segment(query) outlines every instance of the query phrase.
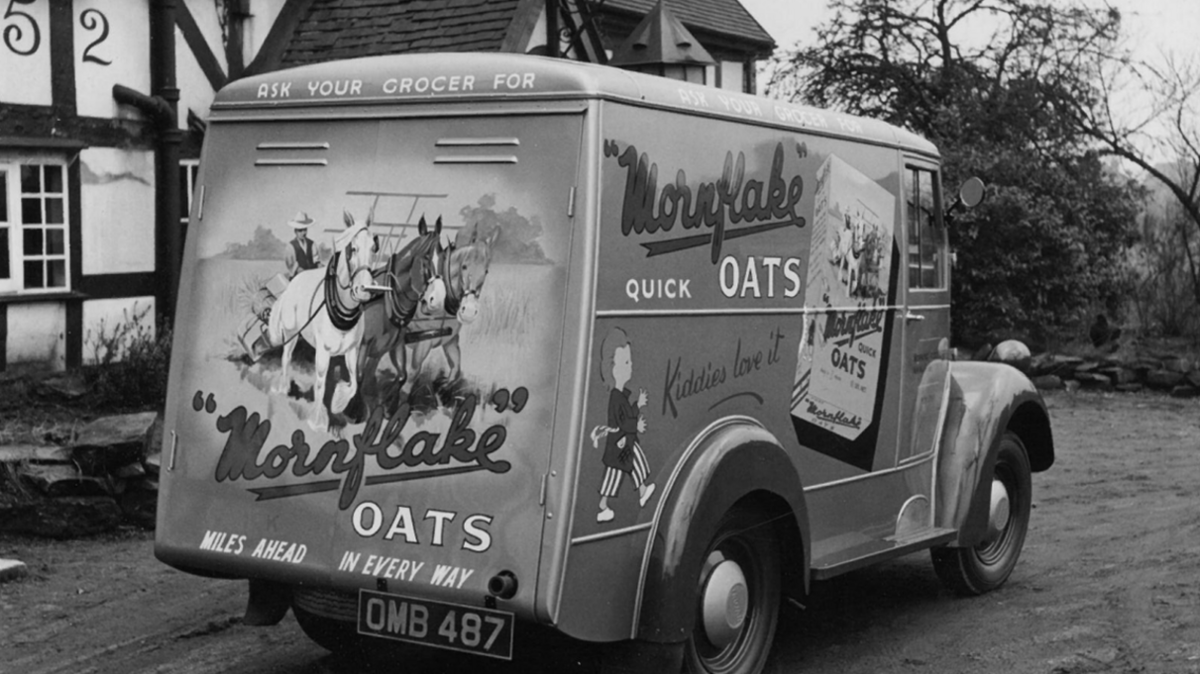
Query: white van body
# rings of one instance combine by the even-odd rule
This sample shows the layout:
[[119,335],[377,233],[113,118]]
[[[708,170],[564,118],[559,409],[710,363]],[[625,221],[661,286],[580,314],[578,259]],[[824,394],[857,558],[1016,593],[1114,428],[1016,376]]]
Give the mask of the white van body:
[[538,623],[579,639],[644,647],[697,671],[760,671],[774,632],[781,595],[803,596],[811,581],[931,547],[939,574],[958,590],[981,593],[1005,582],[1020,551],[1029,515],[1029,473],[1051,467],[1053,450],[1046,407],[1027,379],[1008,365],[949,361],[949,267],[937,151],[928,142],[883,123],[597,66],[508,54],[441,54],[374,58],[288,70],[234,83],[217,95],[206,136],[178,303],[156,547],[158,558],[188,572],[251,579],[247,623],[276,623],[290,607],[310,635],[333,650],[395,640],[509,659],[521,624]]

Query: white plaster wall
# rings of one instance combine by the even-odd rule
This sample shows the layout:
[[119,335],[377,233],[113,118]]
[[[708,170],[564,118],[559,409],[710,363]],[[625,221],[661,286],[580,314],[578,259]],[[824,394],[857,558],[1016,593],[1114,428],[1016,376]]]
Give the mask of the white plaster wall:
[[544,7],[539,14],[537,22],[533,30],[528,42],[520,52],[527,53],[535,48],[547,46],[546,34],[547,30],[547,19]]
[[[228,65],[225,55],[223,40],[216,8],[216,3],[211,0],[184,0],[183,4],[185,4],[204,37],[210,49],[224,72],[228,73]],[[252,7],[258,3],[252,2]],[[182,40],[181,35],[177,38]]]
[[176,74],[177,86],[180,90],[180,99],[177,106],[179,128],[186,129],[189,108],[203,119],[207,119],[215,93],[192,51],[184,39],[181,30],[175,29],[176,50]]
[[[72,12],[73,18],[77,106],[80,115],[108,118],[142,116],[133,106],[119,106],[112,96],[112,85],[121,84],[147,95],[151,94],[149,42],[149,8],[147,0],[75,0]],[[91,28],[85,28],[84,19]]]
[[118,353],[112,354],[113,360],[123,360],[132,340],[142,338],[153,339],[155,335],[155,301],[153,297],[126,298],[84,301],[82,311],[83,333],[83,365],[90,365],[102,362],[109,356],[111,350],[115,348]]
[[[30,5],[3,3],[8,11],[0,14],[0,51],[0,102],[16,104],[52,105],[49,21],[49,0],[41,0]],[[26,56],[16,52],[30,52]]]
[[287,0],[254,0],[251,4],[252,17],[247,20],[243,28],[244,32],[244,43],[243,58],[246,65],[250,64],[257,55],[284,5]]
[[81,194],[82,268],[85,275],[155,271],[155,224],[154,159],[151,151],[132,151],[109,148],[90,148],[82,151],[80,157],[82,184]]
[[[743,63],[734,61],[722,61],[720,63],[722,82],[721,89],[743,92],[744,80]],[[714,80],[710,76],[709,83]]]
[[66,313],[64,303],[54,302],[50,303],[10,304],[7,309],[8,333],[6,347],[6,362],[8,366],[35,365],[60,371],[65,369],[66,359]]

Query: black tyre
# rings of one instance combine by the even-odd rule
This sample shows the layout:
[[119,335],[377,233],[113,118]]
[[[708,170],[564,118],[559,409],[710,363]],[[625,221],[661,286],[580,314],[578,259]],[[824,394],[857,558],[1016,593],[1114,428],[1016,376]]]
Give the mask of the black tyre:
[[[1008,500],[1007,517],[1001,512],[995,523],[989,523],[989,535],[984,542],[970,548],[933,548],[931,554],[936,573],[945,586],[962,595],[980,595],[1000,587],[1009,577],[1019,558],[1028,528],[1031,509],[1031,469],[1026,449],[1018,436],[1007,431],[1002,438],[995,465],[992,489],[1002,488]],[[979,488],[988,488],[985,483]]]
[[293,603],[293,612],[303,632],[314,642],[325,649],[339,655],[360,655],[364,650],[364,637],[357,633],[356,623],[332,619],[309,612]]
[[735,507],[723,517],[706,551],[696,595],[696,624],[686,645],[684,660],[685,670],[694,674],[757,674],[763,670],[777,625],[781,598],[781,551],[776,529],[768,519],[750,509]]

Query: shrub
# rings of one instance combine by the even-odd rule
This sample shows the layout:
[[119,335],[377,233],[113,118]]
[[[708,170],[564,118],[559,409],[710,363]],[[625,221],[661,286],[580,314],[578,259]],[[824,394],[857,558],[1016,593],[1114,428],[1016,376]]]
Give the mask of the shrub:
[[1133,297],[1133,303],[1142,329],[1149,335],[1168,337],[1190,337],[1195,341],[1200,340],[1200,313],[1197,309],[1197,303],[1200,299],[1197,295],[1194,262],[1200,255],[1191,228],[1191,223],[1185,220],[1181,210],[1176,207],[1161,215],[1151,210],[1146,219],[1146,232],[1135,257],[1135,264],[1140,276]]
[[159,320],[161,327],[156,333],[147,319],[151,307],[139,310],[136,303],[132,311],[125,310],[123,320],[110,326],[102,320],[94,334],[89,330],[88,341],[92,349],[94,363],[84,368],[85,379],[93,391],[95,407],[118,409],[140,409],[161,407],[165,402],[171,347],[171,330],[166,320]]

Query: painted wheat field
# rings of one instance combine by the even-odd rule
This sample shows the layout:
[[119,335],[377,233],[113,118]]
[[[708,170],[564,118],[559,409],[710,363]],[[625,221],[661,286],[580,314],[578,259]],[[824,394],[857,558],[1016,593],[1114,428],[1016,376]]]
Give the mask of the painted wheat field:
[[[461,376],[448,379],[448,368],[442,349],[434,348],[411,385],[409,397],[417,424],[441,425],[439,417],[449,418],[454,401],[472,393],[480,400],[489,400],[497,390],[521,388],[547,390],[556,374],[545,367],[548,358],[558,359],[565,270],[551,266],[493,264],[480,296],[480,313],[473,322],[463,325],[460,332]],[[217,258],[201,262],[195,282],[209,291],[205,295],[214,299],[196,308],[203,317],[204,334],[193,337],[207,342],[199,350],[205,354],[206,379],[219,378],[227,383],[213,383],[208,388],[248,394],[252,398],[271,397],[270,390],[281,374],[278,348],[255,360],[248,350],[262,333],[256,317],[269,302],[261,289],[283,266],[276,260],[252,261]],[[308,345],[300,344],[291,366],[289,394],[285,401],[269,401],[268,408],[277,425],[290,425],[292,415],[297,425],[311,417],[314,410],[312,352]],[[384,357],[378,375],[381,386],[389,384],[397,378],[392,363]],[[348,424],[344,432],[355,433],[363,424]]]

